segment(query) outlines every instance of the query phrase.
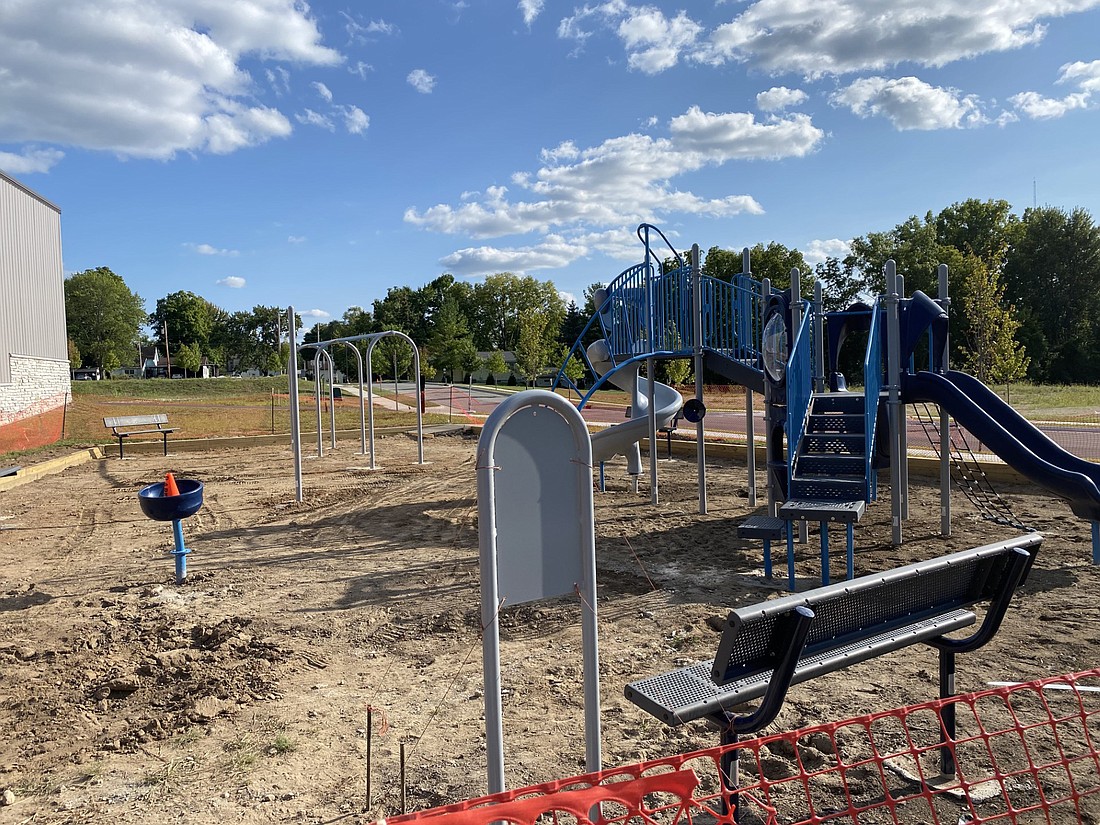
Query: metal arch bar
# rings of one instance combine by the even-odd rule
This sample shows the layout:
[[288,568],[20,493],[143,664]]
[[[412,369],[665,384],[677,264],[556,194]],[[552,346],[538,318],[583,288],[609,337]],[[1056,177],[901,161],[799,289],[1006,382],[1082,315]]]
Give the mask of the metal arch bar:
[[357,360],[358,372],[360,417],[361,443],[360,455],[366,454],[366,445],[364,397],[363,366],[364,367],[362,356],[354,342],[346,341],[341,342],[351,349],[355,354]]
[[[412,339],[403,332],[393,330],[366,336],[371,339],[367,351],[367,362],[368,372],[372,372],[372,360],[373,350],[378,341],[386,337],[397,337],[407,341],[412,349],[414,360],[414,374],[416,401],[418,457],[418,464],[424,465],[423,430],[423,412],[420,399],[421,376],[419,351]],[[368,385],[368,392],[370,403],[370,468],[375,470],[375,465],[372,381]]]

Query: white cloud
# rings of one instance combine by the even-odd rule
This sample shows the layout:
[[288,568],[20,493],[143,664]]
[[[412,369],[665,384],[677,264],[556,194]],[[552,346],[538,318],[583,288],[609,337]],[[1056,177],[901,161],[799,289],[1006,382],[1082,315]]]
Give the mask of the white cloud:
[[915,77],[892,79],[880,77],[869,77],[860,79],[833,94],[829,99],[835,106],[845,106],[860,117],[881,116],[886,118],[899,130],[927,130],[981,126],[989,122],[982,110],[981,102],[974,96],[962,94],[956,90],[933,86]]
[[366,80],[366,73],[373,71],[373,66],[362,61],[357,61],[354,66],[349,66],[348,69],[349,73],[357,75],[362,80]]
[[1056,84],[1075,84],[1079,90],[1059,98],[1050,98],[1033,91],[1026,91],[1013,96],[1009,100],[1019,112],[1032,119],[1052,119],[1061,117],[1071,110],[1088,108],[1092,106],[1100,90],[1100,60],[1085,63],[1081,61],[1062,65]]
[[841,260],[852,252],[849,242],[834,238],[825,240],[812,240],[806,249],[802,250],[804,259],[812,266],[823,262],[828,258],[835,258]]
[[327,102],[331,103],[333,99],[333,94],[329,88],[323,83],[315,81],[310,84],[312,86],[321,98],[322,98]]
[[460,249],[440,259],[440,263],[454,273],[465,276],[474,276],[494,272],[509,271],[520,275],[534,270],[560,268],[576,260],[580,251],[574,243],[556,235],[547,235],[540,243],[530,246],[510,248],[484,246]]
[[409,84],[417,91],[423,94],[431,94],[434,88],[436,82],[436,78],[423,69],[415,69],[409,73],[406,79]]
[[218,248],[206,243],[201,243],[197,244],[191,243],[185,243],[184,246],[190,248],[200,255],[213,256],[224,256],[235,257],[239,254],[238,250],[230,249]]
[[558,290],[558,295],[567,308],[571,302],[580,304],[577,300],[575,294],[562,290]]
[[291,235],[287,237],[287,242],[291,244],[300,244],[306,242],[306,236],[301,236]]
[[545,0],[520,0],[518,7],[522,15],[525,24],[529,27],[542,11]]
[[724,194],[709,198],[673,187],[676,176],[732,161],[802,157],[814,150],[825,136],[804,114],[758,122],[751,113],[706,113],[694,107],[669,122],[669,138],[630,134],[584,149],[569,141],[540,153],[544,165],[534,172],[513,173],[510,186],[525,196],[511,199],[509,186],[491,186],[481,193],[463,193],[458,205],[441,204],[422,210],[411,208],[405,212],[405,222],[437,232],[466,234],[480,239],[532,232],[558,232],[537,245],[506,249],[488,246],[461,249],[441,261],[453,271],[467,275],[507,269],[514,271],[562,266],[595,250],[621,258],[622,227],[661,220],[662,216],[678,213],[718,217],[763,213],[761,205],[748,194]]
[[370,117],[357,107],[352,105],[338,106],[338,110],[344,119],[344,124],[347,131],[353,134],[361,134],[366,131],[370,123]]
[[681,10],[674,18],[669,18],[659,9],[653,6],[632,6],[622,0],[611,0],[595,6],[586,6],[576,10],[573,16],[560,20],[557,35],[564,39],[573,39],[582,47],[593,32],[586,27],[591,23],[605,26],[616,34],[626,50],[630,68],[639,70],[647,74],[655,74],[677,65],[683,55],[693,49],[704,28]]
[[777,86],[757,94],[756,98],[757,108],[763,112],[781,111],[791,107],[799,105],[808,99],[807,93],[799,89],[790,89],[784,86]]
[[62,160],[64,153],[55,149],[41,149],[27,146],[20,154],[0,151],[0,169],[12,175],[22,175],[48,172],[51,168]]
[[[76,3],[65,0],[37,0],[33,3],[5,3],[0,9],[0,142],[38,141],[108,151],[129,157],[169,158],[181,151],[225,153],[290,134],[290,122],[278,111],[255,103],[252,77],[240,65],[245,58],[334,66],[344,58],[321,43],[321,35],[305,4],[286,0],[253,0],[247,3],[218,3],[205,0],[141,3],[116,0]],[[287,86],[286,76],[274,70],[268,80],[276,89]]]
[[228,276],[219,280],[215,283],[234,289],[240,289],[246,287],[246,281],[244,278],[236,276]]
[[282,94],[290,92],[290,74],[284,67],[279,66],[265,70],[265,75],[276,96],[282,96]]
[[384,36],[392,36],[398,32],[397,27],[383,20],[371,21],[363,23],[353,17],[348,13],[341,11],[340,15],[345,19],[345,31],[350,41],[361,43],[365,43],[372,40],[377,40],[379,35]]
[[1040,41],[1045,34],[1044,20],[1100,7],[1100,0],[971,0],[966,3],[920,0],[819,0],[811,5],[802,0],[760,0],[748,6],[730,22],[716,28],[692,57],[706,63],[745,62],[772,73],[795,72],[808,76],[883,69],[905,62],[936,67],[985,53],[1013,50]]
[[304,125],[313,125],[327,130],[331,132],[335,130],[335,126],[330,117],[321,114],[311,109],[307,108],[304,113],[295,114],[295,119],[300,123]]
[[321,319],[330,317],[330,313],[320,309],[310,309],[299,312],[299,314],[304,317],[316,318]]

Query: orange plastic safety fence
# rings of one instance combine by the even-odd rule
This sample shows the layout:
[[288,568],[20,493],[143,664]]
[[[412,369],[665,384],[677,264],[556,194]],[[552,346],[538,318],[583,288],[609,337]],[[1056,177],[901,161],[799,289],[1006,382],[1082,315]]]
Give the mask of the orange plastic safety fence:
[[[789,732],[520,789],[389,819],[388,825],[417,822],[427,825],[488,825],[495,822],[558,825],[702,825],[815,825],[819,823],[964,825],[982,823],[1047,824],[1100,821],[1100,668],[1001,687]],[[723,783],[723,767],[736,755],[738,768],[735,780]],[[941,775],[943,751],[947,749],[957,768],[953,775]],[[946,738],[945,708],[955,711],[955,738]]]

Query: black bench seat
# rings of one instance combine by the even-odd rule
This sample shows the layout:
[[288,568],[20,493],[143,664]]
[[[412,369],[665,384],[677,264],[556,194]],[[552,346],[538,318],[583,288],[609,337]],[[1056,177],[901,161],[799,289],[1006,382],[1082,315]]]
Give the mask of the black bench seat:
[[106,417],[103,420],[105,427],[111,429],[114,437],[118,438],[120,458],[123,458],[123,440],[132,436],[154,434],[162,436],[164,456],[167,456],[167,438],[170,433],[176,432],[179,428],[167,427],[168,421],[167,413]]
[[[778,712],[790,686],[923,641],[941,650],[941,677],[944,656],[950,658],[951,690],[954,682],[953,654],[973,650],[989,641],[999,627],[1014,591],[1026,578],[1043,539],[1037,533],[1019,537],[737,609],[730,611],[714,659],[626,685],[625,697],[670,726],[706,718],[724,729],[757,730],[770,722]],[[945,636],[977,622],[972,606],[989,601],[981,626],[965,639],[950,639]],[[749,717],[734,719],[732,709],[762,697],[761,706]]]

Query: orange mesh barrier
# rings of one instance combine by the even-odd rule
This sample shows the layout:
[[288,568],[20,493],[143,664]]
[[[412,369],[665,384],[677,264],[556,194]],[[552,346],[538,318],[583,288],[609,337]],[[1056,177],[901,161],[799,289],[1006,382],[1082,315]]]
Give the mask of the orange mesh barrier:
[[[530,787],[388,819],[387,825],[424,821],[425,825],[487,825],[501,821],[521,825],[612,825],[703,825],[814,825],[818,823],[966,825],[981,823],[1059,823],[1100,821],[1100,668],[1084,672],[1002,687],[751,740]],[[957,763],[956,775],[940,775],[944,707],[953,706],[957,721],[956,737],[947,746]],[[735,792],[723,791],[722,762],[736,751],[741,771]]]

